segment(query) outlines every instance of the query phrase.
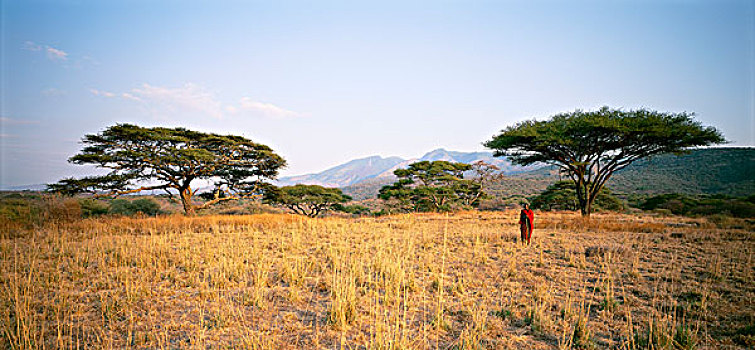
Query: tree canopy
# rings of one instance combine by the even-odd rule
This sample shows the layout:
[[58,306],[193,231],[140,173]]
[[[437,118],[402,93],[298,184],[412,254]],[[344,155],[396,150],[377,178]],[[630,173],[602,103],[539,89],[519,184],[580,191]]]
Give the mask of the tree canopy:
[[266,190],[264,196],[263,201],[270,204],[279,205],[283,206],[299,214],[311,217],[315,217],[324,211],[332,209],[338,205],[350,201],[351,197],[344,195],[340,189],[336,188],[327,188],[316,185],[308,185],[299,184],[292,186],[287,186]]
[[574,182],[579,207],[582,215],[589,216],[595,198],[613,174],[639,159],[665,153],[683,154],[690,147],[711,145],[726,142],[720,132],[712,127],[706,127],[694,120],[691,113],[668,113],[642,109],[627,111],[605,107],[595,111],[577,111],[558,114],[547,120],[528,120],[509,127],[489,141],[485,142],[485,146],[494,150],[496,156],[508,156],[513,163],[521,165],[540,163],[555,165]]
[[[80,178],[69,178],[48,186],[49,190],[65,194],[92,193],[98,196],[115,196],[150,190],[163,190],[172,196],[171,190],[176,191],[181,199],[185,212],[189,214],[219,202],[227,200],[259,197],[267,179],[273,179],[278,175],[278,170],[286,165],[286,161],[267,146],[253,142],[241,136],[222,135],[192,131],[182,128],[144,127],[128,124],[119,124],[110,127],[100,133],[85,135],[83,141],[84,147],[80,153],[70,158],[69,162],[82,165],[91,164],[110,171],[105,175]],[[215,194],[224,193],[222,197],[216,195],[213,199],[198,205],[193,202],[192,198],[197,190],[191,187],[194,180],[208,180],[215,188]]]
[[378,198],[388,201],[393,201],[393,205],[404,211],[444,211],[456,208],[477,206],[484,195],[479,182],[464,178],[464,172],[472,170],[472,166],[468,164],[443,161],[421,161],[409,165],[407,169],[398,169],[393,172],[399,179],[394,184],[385,186],[380,190]]

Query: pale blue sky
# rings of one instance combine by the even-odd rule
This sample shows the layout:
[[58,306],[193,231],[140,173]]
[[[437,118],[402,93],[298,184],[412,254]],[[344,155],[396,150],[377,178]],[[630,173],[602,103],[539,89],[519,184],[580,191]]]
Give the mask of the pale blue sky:
[[699,121],[719,128],[734,146],[755,146],[755,6],[753,1],[402,1],[352,2],[279,1],[259,2],[231,1],[1,1],[0,187],[53,182],[92,170],[65,162],[81,148],[77,141],[86,133],[94,133],[116,123],[134,123],[145,126],[182,126],[198,130],[242,135],[271,146],[291,164],[282,175],[316,172],[352,159],[371,155],[415,157],[438,147],[463,151],[485,150],[481,144],[507,125],[529,118],[546,118],[554,113],[602,106],[695,112]]

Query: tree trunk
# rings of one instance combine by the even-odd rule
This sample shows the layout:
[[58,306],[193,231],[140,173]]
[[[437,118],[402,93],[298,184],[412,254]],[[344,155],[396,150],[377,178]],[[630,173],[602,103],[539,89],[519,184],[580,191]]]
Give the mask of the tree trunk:
[[592,211],[592,206],[597,197],[597,196],[602,189],[602,185],[596,186],[588,187],[585,191],[586,198],[585,199],[585,209],[583,212],[583,217],[589,218]]
[[192,196],[193,194],[190,187],[188,186],[185,188],[180,189],[180,195],[184,210],[185,210],[185,215],[189,216],[193,216],[195,214],[195,210],[194,206],[192,202]]
[[584,181],[574,181],[575,185],[576,195],[579,208],[582,216],[589,218],[590,215],[591,203],[589,199],[589,195],[586,190],[583,186]]
[[593,198],[589,192],[589,189],[585,188],[582,188],[582,191],[578,191],[577,195],[578,197],[578,203],[582,217],[589,218],[591,214],[592,210]]
[[589,209],[589,204],[585,203],[580,203],[580,212],[582,217],[589,217],[590,215]]

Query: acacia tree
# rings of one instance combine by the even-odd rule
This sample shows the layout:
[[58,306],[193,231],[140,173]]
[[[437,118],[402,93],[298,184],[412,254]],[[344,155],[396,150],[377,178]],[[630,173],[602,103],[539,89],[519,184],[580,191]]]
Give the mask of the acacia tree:
[[409,165],[407,169],[398,169],[393,172],[399,179],[394,184],[385,186],[379,192],[379,198],[388,201],[393,200],[398,202],[398,206],[406,210],[417,211],[437,211],[448,210],[455,206],[476,206],[482,197],[480,184],[472,180],[464,179],[464,172],[472,170],[472,166],[468,164],[443,161],[421,161]]
[[[49,190],[66,194],[93,193],[96,197],[121,195],[151,190],[165,190],[172,198],[174,190],[179,196],[187,216],[222,201],[252,198],[258,198],[266,184],[262,180],[276,178],[279,169],[286,164],[285,160],[275,153],[267,146],[253,142],[243,137],[198,132],[180,128],[148,128],[127,124],[119,124],[110,127],[98,134],[85,135],[83,141],[84,147],[80,153],[70,158],[69,162],[82,165],[87,164],[110,170],[108,174],[77,179],[69,178],[47,186]],[[195,204],[192,199],[197,190],[190,185],[196,180],[207,180],[213,183],[216,190],[213,198],[201,204]]]
[[467,199],[467,205],[478,205],[481,200],[489,198],[489,194],[486,191],[491,185],[504,179],[505,177],[498,166],[488,163],[483,160],[479,160],[471,163],[472,181],[479,185],[479,189],[475,194],[475,195]]
[[299,184],[292,186],[286,186],[278,188],[272,188],[264,193],[263,201],[270,204],[281,205],[299,214],[314,217],[318,216],[321,212],[335,208],[339,204],[349,201],[351,197],[344,195],[340,189],[336,188],[327,188],[316,185],[308,185]]
[[578,110],[573,112],[558,114],[545,121],[528,120],[507,128],[483,145],[496,151],[494,156],[508,156],[513,163],[521,165],[544,163],[556,166],[574,182],[578,204],[582,215],[589,217],[595,198],[613,174],[639,159],[665,153],[683,154],[689,147],[712,145],[726,142],[720,132],[712,127],[705,127],[692,119],[693,113],[668,113],[642,109],[626,111],[604,107],[596,111],[588,112]]

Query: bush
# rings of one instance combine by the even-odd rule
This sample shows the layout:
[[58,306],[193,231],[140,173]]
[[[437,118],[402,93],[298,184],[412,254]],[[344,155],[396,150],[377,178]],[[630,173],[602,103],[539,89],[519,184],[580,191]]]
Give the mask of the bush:
[[648,198],[645,202],[640,205],[640,208],[644,210],[657,210],[662,209],[667,210],[676,215],[697,216],[702,216],[721,215],[742,218],[748,218],[755,217],[755,203],[751,203],[750,198],[736,198],[718,195],[719,196],[692,196],[674,193],[672,194],[664,194]]
[[149,216],[154,216],[160,213],[160,205],[151,198],[142,198],[133,200],[121,199],[116,199],[111,202],[108,211],[111,214],[130,216],[139,213]]
[[42,210],[40,201],[37,199],[20,197],[16,195],[10,195],[0,199],[0,218],[1,218],[10,222],[23,222],[31,224],[38,221],[40,214]]
[[514,208],[519,208],[523,202],[529,202],[528,198],[524,196],[520,195],[516,195],[503,198],[498,198],[494,197],[482,200],[479,205],[478,209],[488,211],[502,211]]
[[56,196],[52,196],[43,198],[43,212],[42,219],[48,222],[52,221],[59,222],[68,222],[82,218],[82,210],[78,200],[71,198],[63,198]]
[[755,323],[751,323],[743,327],[734,332],[734,339],[737,344],[747,347],[754,348],[755,346]]
[[81,210],[82,216],[86,218],[100,216],[108,213],[108,205],[102,202],[95,199],[87,198],[82,198],[78,200]]
[[[572,181],[559,181],[549,186],[544,192],[532,199],[531,205],[533,209],[550,210],[566,210],[575,211],[579,209],[579,206],[576,194],[576,187]],[[608,188],[603,188],[598,194],[592,205],[593,210],[598,211],[619,211],[623,210],[624,206],[623,202],[614,196]]]
[[203,215],[211,215],[215,214],[224,215],[246,215],[272,213],[281,213],[284,211],[282,210],[262,203],[251,201],[252,202],[239,201],[232,203],[222,203],[211,208],[203,213]]
[[66,198],[58,196],[42,195],[35,193],[13,193],[5,195],[0,194],[0,237],[8,238],[20,236],[25,231],[49,223],[70,222],[81,218],[82,214],[82,210],[81,206],[77,200],[72,198]]
[[372,212],[371,211],[368,207],[356,204],[352,204],[354,205],[338,205],[334,206],[335,210],[343,212],[354,215],[368,215]]
[[651,323],[649,327],[635,332],[634,337],[635,348],[640,349],[669,349],[692,350],[697,348],[697,333],[691,329],[690,326],[684,323],[674,325],[667,323]]

